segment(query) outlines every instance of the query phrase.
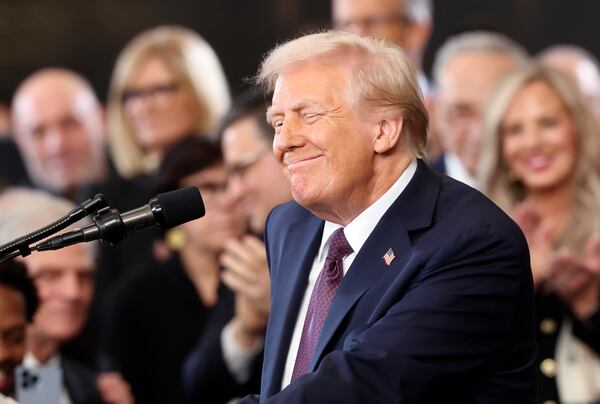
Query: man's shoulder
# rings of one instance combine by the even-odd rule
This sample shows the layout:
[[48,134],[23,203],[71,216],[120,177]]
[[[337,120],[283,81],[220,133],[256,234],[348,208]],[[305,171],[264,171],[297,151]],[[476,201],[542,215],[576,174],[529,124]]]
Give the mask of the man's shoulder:
[[272,222],[280,224],[291,223],[298,221],[306,220],[312,217],[316,217],[312,213],[300,205],[296,202],[292,200],[286,203],[276,206],[271,212],[268,218],[268,222]]
[[519,227],[506,213],[487,197],[479,191],[461,182],[441,174],[440,190],[432,224],[432,230],[437,228],[439,234],[446,238],[452,238],[461,233],[470,232],[474,229],[487,229],[486,234],[495,239],[504,238],[522,246],[526,245],[525,239]]

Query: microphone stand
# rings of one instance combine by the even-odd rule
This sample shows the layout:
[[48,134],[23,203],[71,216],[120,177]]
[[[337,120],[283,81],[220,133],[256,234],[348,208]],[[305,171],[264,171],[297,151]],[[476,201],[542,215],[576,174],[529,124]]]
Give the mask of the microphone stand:
[[80,205],[72,210],[60,219],[38,230],[18,238],[10,242],[0,246],[0,263],[4,262],[20,255],[24,257],[31,254],[31,244],[43,239],[60,231],[84,218],[86,216],[99,210],[110,206],[103,194],[97,194],[96,196],[84,202]]

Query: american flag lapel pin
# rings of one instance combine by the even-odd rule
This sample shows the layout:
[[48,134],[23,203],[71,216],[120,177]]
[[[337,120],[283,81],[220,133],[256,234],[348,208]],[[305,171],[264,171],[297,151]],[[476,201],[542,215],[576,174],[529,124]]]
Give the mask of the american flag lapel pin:
[[392,262],[395,258],[395,254],[392,248],[389,248],[382,258],[387,266],[390,266]]

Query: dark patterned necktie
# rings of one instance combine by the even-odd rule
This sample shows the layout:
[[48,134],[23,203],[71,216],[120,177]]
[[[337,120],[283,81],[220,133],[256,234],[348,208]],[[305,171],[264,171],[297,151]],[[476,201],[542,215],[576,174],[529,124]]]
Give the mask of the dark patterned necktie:
[[338,287],[343,277],[343,259],[353,251],[344,234],[343,228],[339,228],[332,235],[329,244],[327,257],[323,268],[317,280],[311,296],[303,328],[299,347],[292,375],[292,382],[303,375],[307,373],[318,342],[321,330]]

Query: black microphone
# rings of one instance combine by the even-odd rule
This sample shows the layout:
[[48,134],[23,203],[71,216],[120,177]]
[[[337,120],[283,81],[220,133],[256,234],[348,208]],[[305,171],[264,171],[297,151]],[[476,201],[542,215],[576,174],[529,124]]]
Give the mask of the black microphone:
[[37,245],[35,249],[39,251],[56,250],[70,245],[99,239],[103,242],[113,245],[121,241],[130,233],[149,228],[156,227],[167,229],[204,216],[205,208],[199,190],[195,187],[190,187],[159,194],[146,205],[121,214],[116,209],[104,208],[93,218],[94,223],[85,227],[53,237]]

